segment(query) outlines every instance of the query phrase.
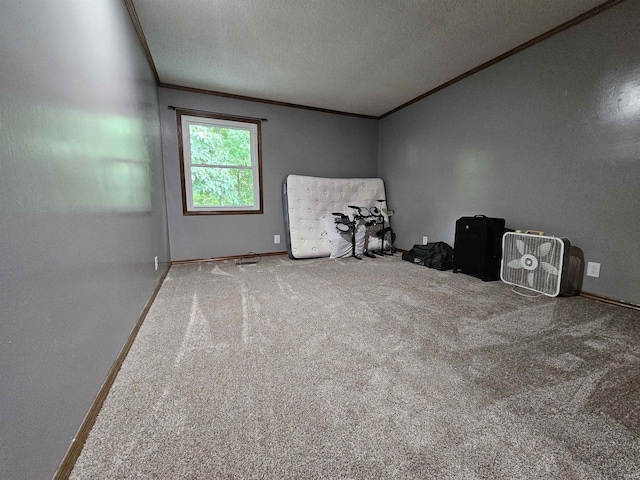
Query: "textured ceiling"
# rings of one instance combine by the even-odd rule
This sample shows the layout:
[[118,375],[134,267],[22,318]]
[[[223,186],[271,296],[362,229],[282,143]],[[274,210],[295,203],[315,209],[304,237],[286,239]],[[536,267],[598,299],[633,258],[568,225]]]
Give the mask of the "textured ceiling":
[[379,116],[520,45],[603,3],[603,0],[174,0],[132,0],[145,36],[161,83],[183,86],[365,115]]

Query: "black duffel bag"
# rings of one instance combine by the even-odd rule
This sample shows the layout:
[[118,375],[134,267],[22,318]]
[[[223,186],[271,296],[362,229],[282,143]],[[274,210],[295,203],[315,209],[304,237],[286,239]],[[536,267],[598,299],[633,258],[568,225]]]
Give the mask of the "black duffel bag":
[[445,242],[432,242],[425,245],[417,244],[410,250],[402,254],[402,259],[413,263],[444,271],[453,269],[453,248]]

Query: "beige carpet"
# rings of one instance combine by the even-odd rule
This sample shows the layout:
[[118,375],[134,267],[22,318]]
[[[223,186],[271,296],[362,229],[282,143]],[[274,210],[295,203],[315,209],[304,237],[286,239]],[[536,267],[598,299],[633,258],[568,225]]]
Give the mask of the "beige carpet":
[[472,277],[415,266],[396,257],[333,260],[327,259],[293,261],[283,257],[266,257],[257,265],[237,266],[231,261],[173,266],[106,401],[71,477],[75,479],[337,478],[460,479],[639,479],[640,473],[640,313],[582,298],[522,298],[501,282],[484,283]]

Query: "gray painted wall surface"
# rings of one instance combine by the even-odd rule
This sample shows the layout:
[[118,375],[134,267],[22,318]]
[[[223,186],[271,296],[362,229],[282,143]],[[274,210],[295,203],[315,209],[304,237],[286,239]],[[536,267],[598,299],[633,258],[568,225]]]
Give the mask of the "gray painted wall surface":
[[154,271],[153,258],[168,262],[168,250],[157,92],[154,80],[122,0],[41,2],[41,0],[3,3],[0,19],[0,472],[1,479],[46,479],[52,476],[83,419],[107,373],[155,287],[162,271]]
[[428,234],[430,241],[443,240],[453,245],[456,218],[477,213],[505,218],[509,228],[534,229],[569,238],[584,251],[585,260],[602,263],[600,279],[584,278],[583,290],[640,304],[640,86],[640,1],[628,1],[476,74],[379,121],[379,176],[385,180],[390,207],[399,212],[392,218],[399,248],[409,248]]
[[[333,177],[375,177],[377,170],[377,121],[373,120],[219,97],[164,88],[160,88],[161,122],[167,198],[167,207],[172,260],[194,259],[245,254],[249,252],[266,252],[285,251],[282,200],[282,181],[289,174],[296,174]],[[262,123],[262,146],[264,215],[231,215],[183,216],[177,138],[176,112],[168,109],[169,105],[179,107],[269,119]],[[281,234],[281,244],[274,245],[273,236]]]

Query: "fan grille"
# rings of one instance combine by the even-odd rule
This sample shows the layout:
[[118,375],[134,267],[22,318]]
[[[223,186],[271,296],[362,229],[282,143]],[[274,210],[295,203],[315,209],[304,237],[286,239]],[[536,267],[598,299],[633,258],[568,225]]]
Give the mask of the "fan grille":
[[503,254],[501,266],[501,277],[504,282],[536,291],[549,296],[557,296],[560,291],[564,252],[564,242],[560,238],[538,235],[507,232],[503,238]]

